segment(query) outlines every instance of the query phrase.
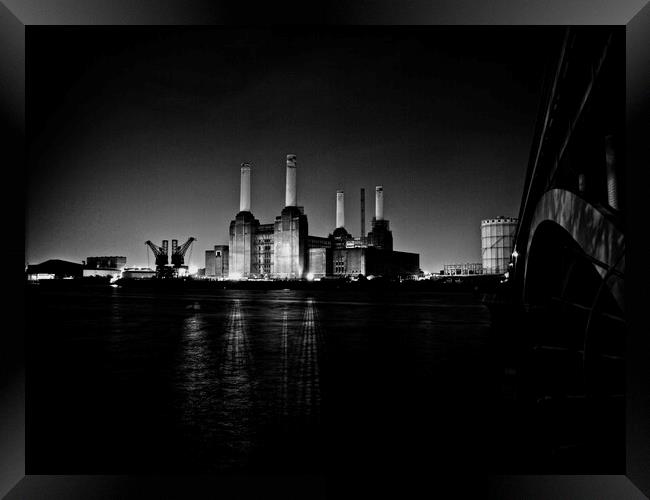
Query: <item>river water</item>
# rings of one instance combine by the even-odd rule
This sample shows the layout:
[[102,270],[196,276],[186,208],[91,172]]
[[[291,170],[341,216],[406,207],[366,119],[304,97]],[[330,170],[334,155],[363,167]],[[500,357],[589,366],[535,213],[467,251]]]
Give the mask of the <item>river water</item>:
[[27,473],[128,473],[307,474],[392,470],[425,470],[441,463],[452,469],[482,466],[487,456],[491,402],[494,396],[488,369],[489,312],[469,294],[390,290],[265,291],[235,290],[169,292],[104,288],[49,290],[35,286],[28,289],[27,346]]

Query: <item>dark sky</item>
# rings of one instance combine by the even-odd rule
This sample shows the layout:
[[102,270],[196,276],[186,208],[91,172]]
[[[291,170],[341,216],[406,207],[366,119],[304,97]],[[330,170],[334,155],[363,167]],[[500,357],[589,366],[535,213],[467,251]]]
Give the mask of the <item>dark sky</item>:
[[366,187],[367,229],[374,211],[374,185],[384,185],[386,218],[390,220],[396,249],[420,253],[421,269],[436,271],[451,262],[480,262],[480,220],[501,215],[517,216],[536,115],[545,61],[559,35],[558,28],[472,27],[291,27],[266,29],[202,28],[27,27],[27,105],[29,153],[26,259],[30,264],[53,258],[80,261],[91,255],[126,255],[129,265],[147,265],[146,240],[197,238],[189,265],[204,267],[204,250],[228,242],[228,225],[239,207],[239,167],[244,160],[252,163],[252,212],[262,222],[272,222],[284,205],[285,154],[298,155],[298,201],[308,215],[310,234],[326,236],[335,226],[335,190],[346,191],[346,228],[356,236],[360,233],[359,188]]

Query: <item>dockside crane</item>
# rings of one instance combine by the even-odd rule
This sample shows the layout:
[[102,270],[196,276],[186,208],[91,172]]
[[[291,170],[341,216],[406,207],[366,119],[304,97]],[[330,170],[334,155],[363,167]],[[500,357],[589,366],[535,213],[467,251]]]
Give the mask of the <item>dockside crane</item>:
[[184,257],[187,251],[195,240],[197,239],[191,236],[183,245],[179,246],[177,244],[177,240],[172,240],[172,251],[171,262],[174,268],[178,269],[184,265]]
[[166,274],[165,272],[169,259],[168,244],[168,240],[162,240],[162,247],[157,246],[149,240],[144,243],[152,250],[155,257],[155,262],[157,275],[161,277]]

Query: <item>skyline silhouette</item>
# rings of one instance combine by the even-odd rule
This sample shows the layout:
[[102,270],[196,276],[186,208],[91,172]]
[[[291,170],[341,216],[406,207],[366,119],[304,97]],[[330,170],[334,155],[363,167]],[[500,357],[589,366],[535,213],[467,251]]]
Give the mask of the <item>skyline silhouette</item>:
[[285,157],[289,152],[297,155],[298,202],[308,215],[310,235],[326,236],[334,230],[336,189],[345,190],[346,228],[357,237],[360,229],[359,188],[366,188],[366,228],[375,210],[371,194],[377,184],[385,187],[385,214],[393,231],[396,250],[420,253],[420,268],[437,273],[447,263],[480,262],[480,220],[503,215],[517,217],[547,54],[551,54],[559,32],[555,27],[406,27],[402,28],[342,27],[312,28],[304,27],[252,29],[208,27],[109,27],[95,28],[31,27],[27,35],[28,200],[26,214],[26,261],[31,264],[54,258],[79,261],[93,255],[125,255],[129,266],[153,263],[143,242],[196,237],[189,266],[203,267],[204,251],[228,242],[228,226],[238,209],[240,163],[252,163],[251,211],[263,223],[272,222],[283,206]]

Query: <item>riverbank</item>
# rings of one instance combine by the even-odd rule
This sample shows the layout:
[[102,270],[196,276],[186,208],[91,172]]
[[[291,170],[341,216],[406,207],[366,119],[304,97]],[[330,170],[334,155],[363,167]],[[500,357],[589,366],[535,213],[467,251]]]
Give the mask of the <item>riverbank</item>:
[[50,289],[74,289],[80,287],[113,287],[155,290],[171,289],[176,290],[274,290],[363,290],[401,290],[431,292],[470,292],[478,294],[493,294],[498,290],[502,276],[470,276],[456,277],[452,276],[429,280],[418,280],[398,281],[384,278],[349,280],[351,279],[323,279],[318,281],[298,280],[226,280],[222,281],[190,278],[168,279],[120,279],[113,281],[107,278],[98,278],[92,277],[84,278],[44,280],[30,284]]

